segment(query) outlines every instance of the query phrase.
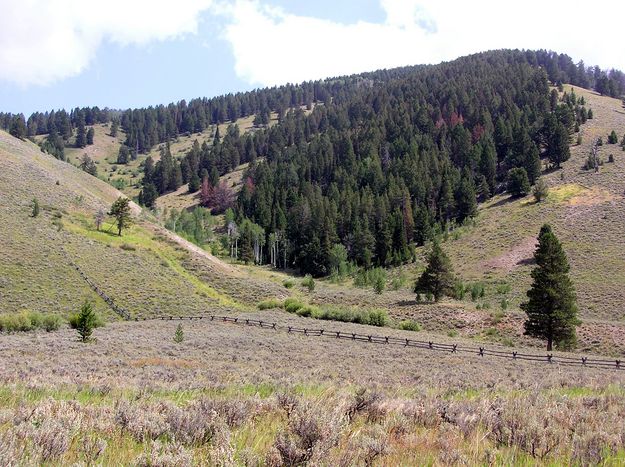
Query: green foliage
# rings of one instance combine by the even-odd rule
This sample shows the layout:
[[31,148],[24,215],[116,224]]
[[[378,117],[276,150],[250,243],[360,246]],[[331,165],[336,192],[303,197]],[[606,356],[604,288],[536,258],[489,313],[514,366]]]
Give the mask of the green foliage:
[[184,340],[184,333],[183,328],[181,323],[179,323],[175,331],[174,338],[173,336],[173,341],[176,343],[182,343]]
[[58,330],[61,324],[61,318],[57,315],[28,311],[23,311],[15,313],[6,313],[0,314],[0,332],[10,333],[19,332],[25,332],[40,329],[49,332]]
[[121,236],[122,234],[122,230],[130,226],[132,222],[130,207],[130,201],[127,197],[120,196],[113,204],[109,213],[108,214],[115,217],[118,230],[118,235]]
[[327,320],[346,322],[383,327],[387,325],[388,321],[388,314],[383,310],[373,309],[369,310],[350,307],[336,306],[327,306],[319,309],[318,314],[312,316],[318,319]]
[[83,343],[89,341],[95,328],[102,327],[104,323],[94,310],[92,305],[89,301],[85,301],[81,308],[80,312],[70,317],[69,322],[70,326],[77,331],[79,338]]
[[31,217],[38,217],[38,216],[40,213],[40,208],[39,203],[37,198],[33,198],[31,202]]
[[537,180],[533,190],[533,195],[536,201],[536,202],[540,202],[547,198],[549,190],[549,188],[545,180],[542,177]]
[[617,144],[618,142],[618,136],[617,134],[613,129],[608,137],[608,141],[607,139],[608,144]]
[[399,323],[399,329],[409,331],[414,331],[416,332],[421,331],[421,326],[416,321],[412,320],[404,320]]
[[184,210],[179,211],[175,209],[171,210],[165,224],[166,228],[177,233],[186,239],[199,246],[202,247],[212,240],[215,221],[209,210],[200,206],[196,206],[192,211]]
[[406,285],[407,279],[406,275],[403,271],[397,276],[392,278],[391,281],[391,289],[395,291],[399,290]]
[[283,302],[277,299],[267,299],[262,301],[257,305],[260,311],[261,310],[271,309],[282,308],[283,306]]
[[471,293],[471,300],[475,302],[477,300],[484,297],[485,295],[485,287],[483,283],[479,282],[471,285],[470,291]]
[[296,282],[290,279],[287,279],[283,281],[283,286],[288,289],[290,289],[294,287]]
[[301,283],[303,287],[307,288],[309,292],[313,292],[315,289],[315,281],[311,274],[307,274],[304,278]]
[[297,299],[298,298],[291,297],[285,300],[283,305],[285,310],[290,313],[295,313],[301,308],[305,306],[306,305]]
[[431,250],[428,256],[426,269],[418,279],[415,285],[415,293],[422,293],[431,294],[437,302],[444,296],[453,296],[455,284],[451,262],[443,250],[438,242],[434,242]]
[[93,176],[97,176],[97,167],[94,161],[85,153],[82,157],[79,166],[79,168]]
[[498,294],[505,295],[509,293],[512,289],[511,285],[507,283],[505,283],[497,285],[496,290]]
[[530,190],[530,183],[527,174],[526,170],[523,168],[514,168],[509,170],[508,174],[507,185],[507,190],[512,196],[517,197],[524,196],[528,194]]
[[531,336],[547,340],[547,350],[552,350],[553,344],[561,348],[574,348],[576,341],[576,327],[581,323],[577,317],[577,310],[575,294],[573,285],[568,275],[570,269],[566,255],[559,241],[547,223],[541,229],[538,239],[539,243],[534,255],[536,266],[531,273],[533,281],[531,288],[527,293],[529,300],[521,304],[521,309],[526,312],[525,333]]

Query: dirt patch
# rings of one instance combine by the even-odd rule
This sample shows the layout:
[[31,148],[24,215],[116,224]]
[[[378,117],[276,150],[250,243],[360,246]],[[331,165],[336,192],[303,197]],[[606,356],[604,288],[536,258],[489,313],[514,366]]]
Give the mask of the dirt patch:
[[488,260],[483,263],[483,266],[488,269],[493,269],[510,272],[517,267],[526,263],[532,260],[533,255],[536,245],[536,237],[527,237],[518,244],[505,253],[497,257]]

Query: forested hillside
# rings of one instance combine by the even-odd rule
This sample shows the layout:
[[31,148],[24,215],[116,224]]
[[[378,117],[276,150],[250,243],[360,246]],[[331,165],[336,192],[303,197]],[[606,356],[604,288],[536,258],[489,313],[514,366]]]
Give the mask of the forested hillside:
[[[593,88],[606,95],[619,96],[625,88],[625,77],[621,72],[577,65],[568,56],[542,51],[502,51],[477,54],[439,65],[409,67],[293,85],[123,112],[91,108],[34,114],[25,122],[22,116],[0,114],[0,123],[18,137],[47,134],[41,148],[63,159],[63,149],[76,129],[75,145],[90,144],[85,126],[110,121],[113,137],[121,127],[126,139],[117,162],[122,164],[164,142],[158,162],[149,157],[142,164],[143,177],[138,202],[152,208],[159,196],[189,183],[189,192],[199,191],[200,203],[218,213],[234,207],[228,232],[245,262],[271,262],[276,266],[298,268],[301,272],[324,275],[348,261],[364,267],[398,265],[414,259],[413,247],[475,215],[477,203],[505,189],[510,169],[533,185],[543,169],[541,159],[554,168],[569,158],[569,140],[593,113],[583,100],[570,93],[562,101],[553,86],[565,82]],[[254,115],[254,130],[241,134],[237,125],[230,125],[222,136],[217,128],[211,143],[196,144],[180,160],[170,153],[169,142],[180,135],[206,131],[213,126]],[[245,163],[249,163],[238,198],[219,177]],[[270,112],[276,112],[280,124],[268,127]]]

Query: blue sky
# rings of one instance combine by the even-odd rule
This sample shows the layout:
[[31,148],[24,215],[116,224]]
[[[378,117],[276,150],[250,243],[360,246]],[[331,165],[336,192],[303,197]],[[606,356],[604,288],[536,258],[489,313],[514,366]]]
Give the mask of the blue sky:
[[594,8],[582,10],[582,2],[542,2],[531,0],[516,5],[490,1],[456,2],[449,0],[183,0],[110,0],[88,6],[77,0],[4,0],[0,20],[0,111],[23,112],[96,105],[123,109],[252,89],[259,87],[416,63],[434,63],[483,50],[509,47],[554,49],[591,64],[625,69],[625,62],[619,35],[625,6],[607,1],[597,0]]

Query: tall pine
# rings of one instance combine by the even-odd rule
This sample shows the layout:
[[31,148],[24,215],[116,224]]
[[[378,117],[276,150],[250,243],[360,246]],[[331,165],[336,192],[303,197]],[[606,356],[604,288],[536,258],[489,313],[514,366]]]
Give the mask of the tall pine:
[[415,293],[431,293],[437,303],[443,296],[452,296],[454,292],[455,279],[454,278],[451,262],[443,250],[438,242],[434,242],[430,253],[428,257],[428,263],[425,270],[417,280],[415,287]]
[[534,255],[536,266],[531,273],[533,280],[532,286],[527,293],[529,300],[521,305],[521,309],[526,312],[525,334],[531,336],[547,340],[547,350],[551,351],[554,344],[559,348],[568,349],[574,347],[576,342],[576,327],[581,323],[577,317],[576,299],[573,285],[568,275],[570,268],[566,255],[559,241],[547,223],[541,229],[538,239],[539,243]]

